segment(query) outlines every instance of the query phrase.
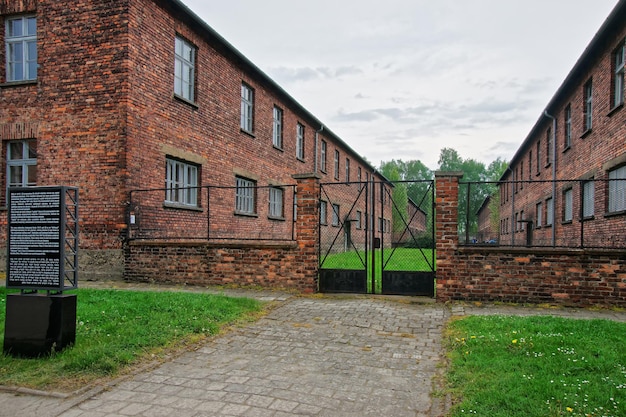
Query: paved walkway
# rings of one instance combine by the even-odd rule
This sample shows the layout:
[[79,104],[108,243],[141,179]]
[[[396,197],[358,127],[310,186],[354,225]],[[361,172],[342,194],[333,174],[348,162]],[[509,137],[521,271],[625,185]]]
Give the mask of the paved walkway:
[[449,315],[482,314],[550,314],[579,318],[605,318],[626,321],[626,314],[607,311],[529,308],[494,306],[479,307],[468,304],[440,305],[418,299],[351,296],[297,297],[271,292],[246,292],[249,296],[278,301],[280,305],[259,321],[211,340],[199,349],[185,353],[153,369],[142,372],[107,387],[102,387],[66,398],[37,396],[27,391],[16,393],[0,393],[0,416],[67,417],[169,416],[182,417],[221,416],[394,416],[431,417],[443,415],[445,404],[433,394],[433,378],[438,371],[437,364],[440,359],[442,329]]

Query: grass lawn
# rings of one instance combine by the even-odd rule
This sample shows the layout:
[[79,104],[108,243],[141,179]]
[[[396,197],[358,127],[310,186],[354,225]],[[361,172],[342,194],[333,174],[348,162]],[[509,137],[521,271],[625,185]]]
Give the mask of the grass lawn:
[[626,324],[600,320],[575,320],[550,317],[531,317],[473,316],[449,322],[446,341],[450,366],[447,376],[448,387],[459,402],[453,407],[450,416],[474,415],[495,417],[524,416],[626,416]]
[[[392,271],[430,271],[435,267],[434,249],[400,248],[395,249],[375,250],[375,281],[376,289],[372,292],[380,293],[382,288],[382,267],[384,262],[385,270]],[[363,270],[367,263],[367,276],[371,278],[371,253],[368,252],[369,259],[365,259],[366,254],[362,251],[354,251],[347,251],[349,252],[329,254],[325,257],[323,253],[320,267],[326,269]],[[371,286],[371,282],[369,278],[367,281],[368,291],[372,293]]]
[[[166,353],[218,333],[223,326],[251,317],[261,311],[261,303],[255,300],[197,293],[173,292],[156,292],[81,289],[74,291],[77,295],[77,332],[75,345],[51,356],[34,359],[22,359],[4,355],[0,356],[0,384],[61,391],[71,391],[103,377],[111,377],[127,370],[133,365],[149,359],[157,359]],[[0,333],[4,336],[6,289],[0,288]]]

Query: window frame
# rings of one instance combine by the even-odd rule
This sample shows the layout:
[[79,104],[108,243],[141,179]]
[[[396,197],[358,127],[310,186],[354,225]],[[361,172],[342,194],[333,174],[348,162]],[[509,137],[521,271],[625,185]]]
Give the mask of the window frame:
[[589,179],[582,182],[582,199],[582,219],[590,219],[594,218],[595,214],[595,182],[593,179]]
[[281,151],[283,148],[283,110],[277,106],[273,106],[273,121],[272,142],[273,146]]
[[570,187],[564,190],[563,191],[562,223],[572,223],[573,219],[573,188]]
[[[175,35],[174,60],[174,93],[175,97],[182,99],[191,103],[195,103],[196,79],[196,67],[197,47],[180,35]],[[188,80],[184,79],[187,72]]]
[[564,150],[571,148],[572,130],[572,117],[571,104],[568,104],[564,110]]
[[257,216],[257,207],[256,203],[257,197],[257,184],[254,180],[236,175],[235,180],[235,214],[247,216]]
[[626,40],[623,40],[618,48],[612,53],[612,69],[613,67],[611,85],[612,86],[611,93],[611,109],[614,110],[624,105],[625,95],[625,79],[626,57]]
[[[167,155],[166,160],[165,185],[165,197],[164,204],[168,206],[173,206],[183,208],[199,208],[200,204],[198,189],[200,185],[200,166],[190,162]],[[176,172],[176,179],[172,176]]]
[[320,168],[321,172],[326,173],[327,171],[327,143],[326,141],[322,139],[321,141],[320,158]]
[[537,203],[536,204],[536,217],[535,228],[541,228],[543,225],[543,202],[539,202]]
[[334,176],[335,180],[339,180],[340,154],[338,150],[335,150],[334,155]]
[[254,90],[251,86],[244,82],[242,82],[241,87],[241,102],[240,125],[240,130],[248,134],[253,135],[254,133],[254,102],[255,94]]
[[337,228],[340,224],[340,205],[335,203],[332,203],[331,208],[332,206],[332,221],[331,225]]
[[620,214],[626,211],[626,165],[622,165],[610,169],[607,173],[608,180],[607,191],[607,214],[611,215],[614,214]]
[[593,126],[593,80],[589,79],[583,86],[583,137],[592,130]]
[[[6,18],[5,25],[5,78],[7,83],[24,83],[37,81],[38,75],[38,67],[37,28],[37,17],[34,15],[24,15],[22,16],[10,17]],[[22,21],[22,33],[19,35],[11,35],[11,23],[17,21]],[[15,57],[16,53],[11,51],[13,47],[18,45],[22,49],[18,60],[11,60]],[[29,28],[29,20],[34,20],[34,33],[30,33]],[[21,77],[16,77],[16,70],[14,69],[21,66],[20,71]],[[34,45],[34,57],[30,56],[33,51],[29,48]]]
[[322,225],[326,225],[328,224],[327,217],[328,209],[327,211],[328,205],[327,201],[323,200],[320,200],[320,224]]
[[301,161],[304,161],[305,152],[304,154],[305,146],[305,126],[298,122],[296,126],[296,158]]
[[[19,140],[6,141],[6,156],[5,160],[6,166],[6,194],[8,197],[8,189],[12,187],[31,187],[37,185],[38,170],[37,163],[37,143],[36,139],[23,139]],[[21,158],[10,159],[11,155],[11,146],[16,144],[21,144]],[[20,167],[20,183],[12,181],[11,180],[13,176],[11,171],[13,167]],[[36,181],[30,181],[30,174],[34,175]],[[35,146],[31,146],[33,143]],[[34,170],[30,169],[34,167]]]
[[346,157],[345,162],[345,182],[348,183],[350,182],[350,159]]
[[554,200],[552,197],[548,197],[545,202],[546,208],[546,221],[545,225],[548,226],[553,226],[554,222]]
[[284,189],[280,187],[270,186],[268,192],[268,218],[276,220],[285,220],[284,211]]
[[358,230],[362,229],[362,216],[363,218],[362,211],[360,210],[356,210],[355,223],[355,228]]

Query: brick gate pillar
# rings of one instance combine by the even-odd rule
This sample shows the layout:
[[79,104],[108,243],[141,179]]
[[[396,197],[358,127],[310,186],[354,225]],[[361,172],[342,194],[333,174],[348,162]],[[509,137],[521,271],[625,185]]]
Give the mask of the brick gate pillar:
[[297,182],[296,188],[297,208],[295,231],[299,254],[298,261],[302,263],[299,268],[302,272],[303,285],[300,287],[315,292],[318,290],[319,244],[319,211],[320,189],[320,181],[321,177],[317,174],[297,174],[292,176]]
[[435,234],[436,246],[436,268],[437,288],[436,295],[437,301],[446,301],[450,299],[448,288],[450,284],[454,284],[453,280],[455,264],[455,252],[458,246],[458,207],[459,181],[463,174],[462,172],[445,172],[439,171],[435,173],[435,184],[436,202],[435,213],[436,230]]

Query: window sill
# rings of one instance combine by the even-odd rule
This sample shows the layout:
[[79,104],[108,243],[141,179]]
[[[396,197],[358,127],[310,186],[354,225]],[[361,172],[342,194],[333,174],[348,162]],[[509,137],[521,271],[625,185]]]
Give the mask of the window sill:
[[285,221],[286,219],[284,217],[280,217],[268,216],[269,221],[270,220],[277,221]]
[[586,138],[588,136],[592,133],[592,129],[588,129],[583,132],[583,134],[579,137],[582,139]]
[[245,134],[245,135],[249,136],[253,138],[255,138],[255,137],[254,133],[248,131],[242,128],[240,128],[240,132]]
[[26,80],[22,81],[17,81],[2,83],[0,84],[0,88],[20,87],[21,86],[35,85],[38,84],[38,80]]
[[589,216],[587,216],[582,218],[582,221],[588,221],[595,220],[595,216],[593,215]]
[[175,100],[190,106],[194,108],[194,109],[198,109],[199,107],[197,103],[193,101],[187,99],[181,96],[174,94],[173,97]]
[[563,150],[562,152],[565,153],[571,149],[571,146],[566,146]]
[[620,211],[610,212],[606,212],[604,215],[605,218],[614,217],[624,215],[626,215],[626,210],[622,210]]
[[283,152],[284,152],[284,149],[275,145],[273,145],[273,148],[278,151]]
[[561,224],[564,225],[569,225],[573,223],[573,221],[571,220],[565,220],[567,221],[562,221]]
[[624,103],[622,102],[611,109],[607,115],[607,117],[611,117],[624,107]]
[[300,162],[304,163],[306,162],[303,158],[297,157],[295,158]]
[[248,213],[236,211],[233,213],[237,216],[249,217],[254,218],[258,218],[258,214],[254,213]]
[[180,203],[170,202],[164,202],[163,205],[164,208],[175,209],[187,210],[191,211],[202,212],[204,211],[202,207],[192,205],[188,205]]

